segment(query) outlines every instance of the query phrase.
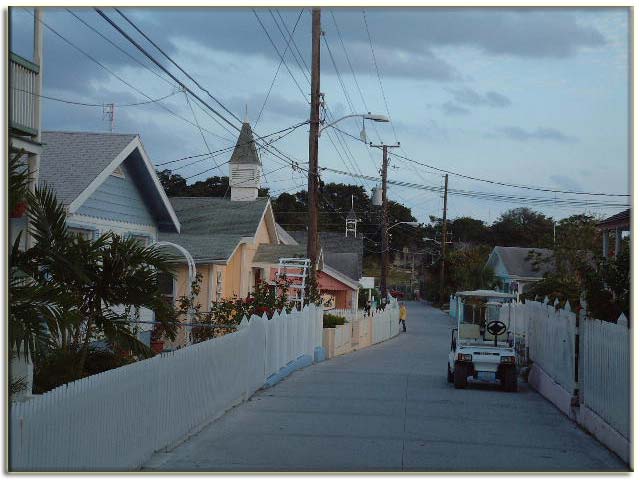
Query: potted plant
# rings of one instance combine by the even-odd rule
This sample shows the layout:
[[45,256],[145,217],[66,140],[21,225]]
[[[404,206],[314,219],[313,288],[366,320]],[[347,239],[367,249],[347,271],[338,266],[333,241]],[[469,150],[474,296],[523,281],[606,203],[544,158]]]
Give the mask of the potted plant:
[[26,211],[28,206],[26,201],[21,201],[16,204],[16,205],[13,211],[9,214],[10,218],[20,218],[24,215]]
[[155,324],[151,334],[150,348],[157,354],[161,353],[164,349],[164,341],[163,337],[164,329],[160,324]]

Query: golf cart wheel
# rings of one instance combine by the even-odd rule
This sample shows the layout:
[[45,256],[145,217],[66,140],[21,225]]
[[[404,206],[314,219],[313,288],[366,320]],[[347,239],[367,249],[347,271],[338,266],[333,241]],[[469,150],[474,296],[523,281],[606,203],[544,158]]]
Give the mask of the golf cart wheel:
[[456,364],[454,371],[454,388],[465,388],[467,384],[467,370],[466,365],[460,364]]
[[511,367],[504,370],[503,375],[503,387],[505,391],[510,392],[517,392],[518,387],[517,378],[517,371],[515,367]]
[[447,366],[447,379],[448,383],[453,383],[454,379],[454,374],[450,371],[449,364]]

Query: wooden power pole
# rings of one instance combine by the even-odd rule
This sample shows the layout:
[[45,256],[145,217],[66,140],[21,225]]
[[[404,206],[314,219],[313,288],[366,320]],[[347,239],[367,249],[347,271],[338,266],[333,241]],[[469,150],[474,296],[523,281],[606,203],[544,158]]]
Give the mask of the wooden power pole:
[[311,283],[315,285],[316,275],[316,267],[319,249],[318,228],[318,145],[320,118],[320,48],[321,26],[321,13],[319,8],[313,8],[312,13],[312,50],[311,73],[311,96],[310,119],[309,148],[308,191],[308,221],[307,244],[307,255],[310,261],[309,279]]
[[386,299],[387,295],[388,254],[389,247],[388,244],[388,207],[387,184],[388,158],[388,148],[396,148],[400,146],[399,142],[397,145],[389,145],[385,144],[377,145],[369,144],[373,147],[382,147],[383,151],[382,176],[382,226],[381,224],[382,235],[381,270],[380,287],[382,299]]
[[446,256],[447,234],[447,204],[448,182],[448,174],[445,174],[444,194],[443,211],[441,247],[441,261],[440,284],[441,296],[440,302],[442,306],[445,302],[445,260]]

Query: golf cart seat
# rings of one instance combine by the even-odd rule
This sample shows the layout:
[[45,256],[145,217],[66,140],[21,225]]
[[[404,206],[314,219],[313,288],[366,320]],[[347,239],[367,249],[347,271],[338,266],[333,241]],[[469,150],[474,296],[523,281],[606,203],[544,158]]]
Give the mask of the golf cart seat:
[[459,337],[467,339],[478,339],[481,337],[480,332],[480,326],[476,324],[467,324],[461,323],[459,327]]
[[[504,333],[497,336],[497,341],[506,342],[508,339],[508,332],[504,332]],[[484,340],[486,340],[493,341],[495,337],[491,334],[489,332],[485,332],[484,336]]]

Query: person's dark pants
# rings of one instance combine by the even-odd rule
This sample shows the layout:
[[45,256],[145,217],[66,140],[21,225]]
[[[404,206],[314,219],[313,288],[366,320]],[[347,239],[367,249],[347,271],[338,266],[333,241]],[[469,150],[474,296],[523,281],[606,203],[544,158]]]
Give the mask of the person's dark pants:
[[399,322],[400,323],[402,323],[403,328],[403,332],[406,332],[406,324],[404,319],[400,319]]

